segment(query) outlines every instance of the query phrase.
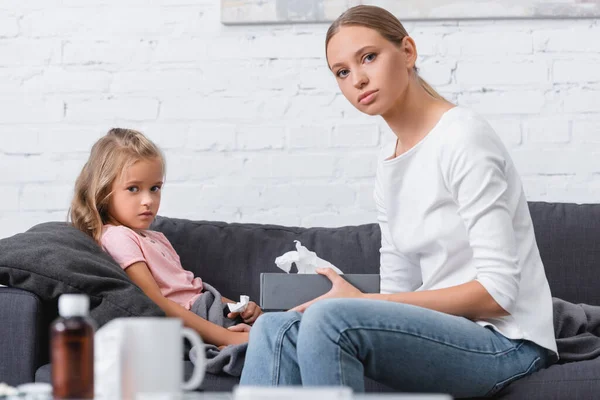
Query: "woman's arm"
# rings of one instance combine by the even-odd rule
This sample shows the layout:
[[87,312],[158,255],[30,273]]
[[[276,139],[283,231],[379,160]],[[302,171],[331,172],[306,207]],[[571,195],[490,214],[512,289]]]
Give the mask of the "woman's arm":
[[362,293],[330,268],[317,269],[318,274],[325,275],[332,283],[332,289],[326,294],[292,309],[294,311],[302,312],[316,301],[328,298],[362,298],[389,301],[410,304],[474,320],[504,316],[508,314],[493,298],[485,288],[476,280],[459,285],[442,289],[413,292],[406,292],[391,294],[372,294]]
[[[522,199],[522,190],[516,187],[520,183],[508,154],[498,137],[493,132],[487,123],[479,121],[475,128],[453,132],[441,157],[441,167],[445,183],[458,207],[457,211],[464,224],[472,253],[472,264],[476,272],[475,280],[495,302],[499,308],[509,314],[513,311],[519,294],[521,274],[515,225],[519,225],[521,221],[514,221],[514,210]],[[493,304],[486,300],[486,296],[474,296],[480,290],[468,290],[465,295],[472,296],[474,312],[483,304]],[[454,303],[459,299],[448,298]]]
[[367,298],[390,301],[414,305],[454,315],[461,316],[472,320],[476,320],[499,317],[509,315],[493,298],[485,288],[477,281],[472,281],[459,285],[442,289],[390,294],[363,294],[362,297]]
[[[442,170],[446,184],[458,207],[458,213],[464,222],[473,256],[473,265],[476,271],[475,280],[447,288],[414,292],[394,290],[395,294],[364,294],[330,271],[324,272],[333,282],[332,290],[322,297],[364,297],[406,303],[472,319],[493,318],[510,314],[518,296],[521,268],[518,261],[515,231],[510,211],[509,199],[513,193],[509,190],[507,172],[513,172],[497,136],[482,133],[457,131],[448,136],[454,140],[444,147],[445,152],[441,157]],[[295,309],[304,309],[313,302],[309,302]],[[402,280],[407,278],[395,271]],[[402,260],[394,260],[400,265]],[[480,129],[491,129],[486,126]],[[385,244],[382,240],[382,251]]]
[[181,318],[185,326],[192,328],[199,334],[206,343],[212,344],[219,346],[244,343],[248,341],[248,332],[234,332],[219,326],[204,319],[174,302],[164,297],[154,279],[145,262],[136,262],[130,266],[125,270],[131,280],[142,289],[144,293],[162,309],[168,317],[174,317]]

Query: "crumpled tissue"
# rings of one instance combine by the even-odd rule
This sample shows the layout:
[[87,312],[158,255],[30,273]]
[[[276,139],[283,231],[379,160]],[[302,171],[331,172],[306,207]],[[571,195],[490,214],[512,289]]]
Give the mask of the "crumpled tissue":
[[344,274],[341,270],[329,262],[318,257],[316,253],[309,250],[297,240],[295,240],[296,246],[296,251],[290,251],[276,258],[275,263],[279,268],[287,273],[290,272],[292,264],[296,264],[298,274],[315,274],[317,268],[330,268],[339,274]]
[[1,381],[0,386],[0,397],[16,395],[18,394],[18,390],[14,387],[12,387]]
[[240,297],[240,301],[236,303],[227,303],[228,309],[229,307],[230,312],[241,312],[245,311],[248,305],[249,301],[249,296],[245,295],[241,295]]

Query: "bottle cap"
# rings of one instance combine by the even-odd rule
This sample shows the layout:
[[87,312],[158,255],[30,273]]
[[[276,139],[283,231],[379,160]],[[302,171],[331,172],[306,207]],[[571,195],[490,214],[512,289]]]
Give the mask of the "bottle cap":
[[89,297],[84,294],[64,294],[59,297],[58,307],[60,316],[65,318],[77,316],[87,316],[89,312]]

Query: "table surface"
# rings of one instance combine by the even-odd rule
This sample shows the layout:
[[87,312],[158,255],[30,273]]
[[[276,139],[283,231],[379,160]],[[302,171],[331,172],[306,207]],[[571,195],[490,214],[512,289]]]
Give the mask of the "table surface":
[[[174,399],[181,400],[234,400],[234,395],[230,392],[188,392],[176,397],[162,395],[144,395],[138,396],[139,400],[149,399],[158,400]],[[352,396],[352,400],[452,400],[452,397],[444,395],[426,394],[386,394],[356,394]],[[51,395],[45,396],[40,395],[26,396],[19,395],[11,396],[6,396],[0,395],[0,400],[26,400],[30,399],[41,400],[52,400]],[[337,400],[341,398],[335,395],[331,397],[313,396],[303,397],[301,393],[297,393],[292,399],[288,398],[289,400],[293,400],[306,398],[310,400]],[[245,396],[243,400],[252,399],[260,400],[265,398],[260,395],[249,397]]]
[[[353,400],[452,400],[451,396],[439,394],[420,394],[382,393],[380,394],[372,393],[366,394],[354,394],[352,397]],[[233,393],[227,392],[190,392],[183,395],[182,400],[234,400]],[[262,397],[257,395],[256,399],[260,399]],[[313,397],[309,400],[318,400]],[[321,400],[327,400],[325,399],[318,399]]]
[[[452,400],[452,396],[441,394],[375,393],[367,393],[353,394],[349,388],[313,388],[291,387],[263,388],[242,388],[236,387],[233,392],[183,392],[178,394],[156,393],[141,393],[136,396],[136,400],[265,400],[281,399],[292,400]],[[0,393],[0,400],[51,400],[51,387],[47,384],[43,384],[45,390],[36,393],[24,396],[20,394],[6,396]],[[41,387],[39,383],[35,385]]]

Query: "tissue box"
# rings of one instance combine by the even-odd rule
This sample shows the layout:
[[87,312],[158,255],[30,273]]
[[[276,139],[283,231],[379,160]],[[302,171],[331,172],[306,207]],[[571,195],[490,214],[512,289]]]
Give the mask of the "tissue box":
[[[311,300],[326,293],[331,289],[332,285],[327,277],[317,274],[296,274],[274,273],[261,273],[260,286],[260,305],[263,310],[271,311],[286,310]],[[380,289],[380,276],[377,274],[345,274],[341,276],[358,289],[365,293],[379,293]]]

